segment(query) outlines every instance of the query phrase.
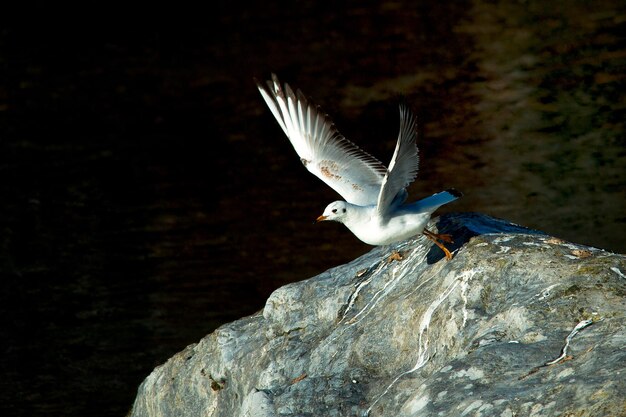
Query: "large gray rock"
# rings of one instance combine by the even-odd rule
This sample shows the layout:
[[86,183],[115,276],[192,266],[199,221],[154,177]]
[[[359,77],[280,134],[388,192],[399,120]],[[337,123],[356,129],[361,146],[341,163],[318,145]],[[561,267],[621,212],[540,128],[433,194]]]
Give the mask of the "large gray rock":
[[[131,416],[533,416],[611,416],[626,415],[626,257],[578,245],[478,214],[445,215],[436,223],[441,232],[452,233],[457,241],[455,259],[446,262],[441,251],[423,237],[388,248],[377,248],[348,264],[329,270],[319,276],[279,288],[270,296],[262,312],[223,326],[158,367],[140,386]],[[404,253],[403,261],[387,260],[393,248]]]

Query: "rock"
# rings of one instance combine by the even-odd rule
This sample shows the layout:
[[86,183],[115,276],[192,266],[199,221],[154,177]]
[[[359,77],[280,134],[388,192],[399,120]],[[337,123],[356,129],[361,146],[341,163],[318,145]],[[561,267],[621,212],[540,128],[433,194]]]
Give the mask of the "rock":
[[[281,287],[270,296],[263,311],[223,326],[158,367],[140,386],[131,416],[471,416],[576,416],[625,415],[626,405],[626,257],[572,243],[480,214],[445,215],[430,227],[455,235],[457,253],[452,261],[443,260],[443,253],[423,236],[391,247],[377,248],[350,263],[329,270],[313,278]],[[402,261],[387,260],[393,249],[404,254]]]

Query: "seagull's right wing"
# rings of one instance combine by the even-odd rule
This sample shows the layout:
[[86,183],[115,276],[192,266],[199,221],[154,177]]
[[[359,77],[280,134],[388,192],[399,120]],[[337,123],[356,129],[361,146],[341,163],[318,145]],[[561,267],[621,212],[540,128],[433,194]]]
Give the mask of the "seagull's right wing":
[[419,163],[418,150],[416,143],[416,122],[414,117],[408,107],[400,105],[400,129],[397,144],[390,164],[389,169],[384,178],[377,201],[377,212],[381,215],[385,215],[389,210],[393,202],[399,197],[406,198],[406,193],[405,188],[414,180],[417,175]]
[[265,101],[296,151],[305,167],[341,195],[347,202],[363,206],[376,204],[383,179],[387,171],[383,164],[348,140],[339,133],[328,116],[320,111],[318,107],[310,103],[299,90],[295,94],[288,84],[282,88],[277,77],[272,73],[272,80],[267,82],[267,87],[257,83],[258,88]]

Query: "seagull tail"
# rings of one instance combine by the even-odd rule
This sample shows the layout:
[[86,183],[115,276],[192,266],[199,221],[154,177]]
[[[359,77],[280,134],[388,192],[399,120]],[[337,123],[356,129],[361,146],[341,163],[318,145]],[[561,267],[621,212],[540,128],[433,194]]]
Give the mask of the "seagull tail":
[[437,193],[429,197],[422,199],[410,205],[416,207],[421,211],[426,212],[433,212],[441,206],[451,202],[463,196],[463,194],[459,191],[453,188]]

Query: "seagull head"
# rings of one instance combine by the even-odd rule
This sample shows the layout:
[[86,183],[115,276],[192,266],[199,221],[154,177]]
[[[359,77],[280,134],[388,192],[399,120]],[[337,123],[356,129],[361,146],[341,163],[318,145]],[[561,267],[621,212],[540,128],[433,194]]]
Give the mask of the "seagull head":
[[326,221],[337,221],[343,223],[345,218],[348,213],[348,204],[344,201],[336,201],[329,204],[325,209],[322,215],[317,218],[315,222]]

